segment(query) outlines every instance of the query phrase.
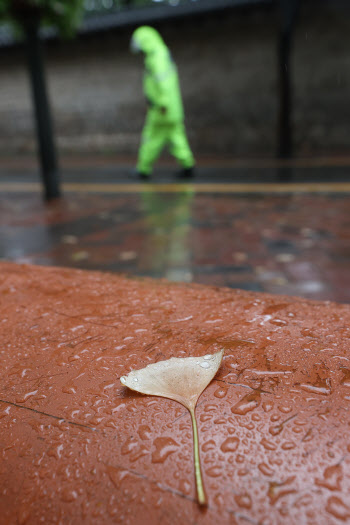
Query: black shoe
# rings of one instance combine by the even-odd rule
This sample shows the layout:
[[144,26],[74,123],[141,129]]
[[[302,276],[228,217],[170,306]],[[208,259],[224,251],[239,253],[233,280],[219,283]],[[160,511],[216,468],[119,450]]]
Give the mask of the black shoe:
[[144,181],[150,181],[150,175],[143,172],[141,172],[137,170],[133,169],[130,173],[130,174],[132,177],[133,178],[138,178]]
[[137,172],[138,177],[143,181],[145,182],[149,182],[151,178],[150,175],[142,172]]
[[191,168],[183,168],[178,174],[178,178],[184,179],[188,179],[194,177],[195,173],[194,172],[194,167],[189,167]]

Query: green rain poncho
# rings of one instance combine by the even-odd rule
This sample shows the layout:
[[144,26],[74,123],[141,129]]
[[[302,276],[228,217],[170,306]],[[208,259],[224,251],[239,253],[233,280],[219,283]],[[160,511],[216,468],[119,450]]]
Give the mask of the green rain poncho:
[[143,132],[137,169],[141,173],[147,175],[151,173],[154,163],[164,146],[168,145],[171,153],[175,156],[183,168],[191,168],[195,163],[187,139],[184,126],[184,113],[176,66],[172,59],[168,49],[159,33],[154,28],[143,26],[133,32],[131,45],[133,49],[142,51],[145,56],[144,91],[149,107]]

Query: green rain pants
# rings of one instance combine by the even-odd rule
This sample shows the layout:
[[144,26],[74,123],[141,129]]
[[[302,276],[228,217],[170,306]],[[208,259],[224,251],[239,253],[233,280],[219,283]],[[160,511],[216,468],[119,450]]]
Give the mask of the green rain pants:
[[176,159],[183,168],[191,168],[194,164],[194,159],[187,139],[184,125],[182,121],[178,122],[155,122],[151,119],[147,118],[142,133],[141,144],[138,157],[137,170],[147,175],[151,174],[154,164],[164,147],[168,146],[170,152]]

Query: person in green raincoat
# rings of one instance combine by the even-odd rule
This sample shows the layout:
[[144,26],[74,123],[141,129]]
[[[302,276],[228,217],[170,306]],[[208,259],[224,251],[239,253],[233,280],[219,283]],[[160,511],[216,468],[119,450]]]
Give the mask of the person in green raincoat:
[[164,147],[168,146],[171,154],[175,157],[182,168],[179,176],[188,177],[193,176],[194,159],[187,138],[184,123],[184,112],[176,65],[173,61],[168,49],[159,33],[154,28],[147,26],[141,26],[133,32],[130,45],[132,52],[143,52],[145,57],[145,68],[143,86],[148,105],[148,109],[145,124],[142,132],[141,143],[138,156],[137,173],[143,179],[149,179],[155,162]]

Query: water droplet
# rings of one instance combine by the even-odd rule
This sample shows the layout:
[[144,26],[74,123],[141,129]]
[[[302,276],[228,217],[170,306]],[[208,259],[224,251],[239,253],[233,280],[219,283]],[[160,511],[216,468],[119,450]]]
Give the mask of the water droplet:
[[341,465],[334,465],[325,469],[324,474],[324,479],[316,479],[315,482],[318,486],[324,487],[332,491],[335,490],[341,490],[341,482],[343,478],[343,474]]
[[225,501],[221,493],[219,493],[215,495],[214,500],[215,504],[219,507],[223,507],[225,503]]
[[237,449],[239,445],[240,440],[236,437],[228,437],[222,444],[220,448],[224,453],[229,452],[235,452]]
[[63,444],[61,444],[56,447],[53,447],[48,450],[47,455],[51,457],[55,457],[56,459],[60,459],[62,456]]
[[205,360],[210,360],[214,357],[210,354],[206,355],[204,357]]
[[11,408],[9,405],[6,409],[5,408],[1,414],[0,412],[0,419],[1,419],[9,415]]
[[240,415],[244,415],[253,410],[260,405],[260,392],[258,391],[253,391],[255,392],[251,392],[243,397],[235,406],[231,408],[232,413]]
[[133,380],[134,382],[138,382],[138,378],[134,377]]
[[259,470],[265,475],[267,476],[271,476],[274,474],[274,470],[268,465],[265,463],[260,463],[258,466]]
[[76,386],[68,384],[62,387],[62,391],[63,393],[72,394],[76,394]]
[[303,429],[299,427],[293,427],[292,430],[294,433],[298,434],[304,431],[303,430]]
[[218,418],[214,420],[214,424],[225,424],[227,422],[225,418]]
[[154,439],[154,443],[155,449],[152,453],[152,463],[163,463],[167,459],[169,455],[173,453],[177,450],[179,446],[177,442],[173,439],[169,437],[162,437]]
[[146,425],[141,425],[138,430],[138,433],[141,439],[144,440],[150,439],[150,438],[152,435],[150,428]]
[[283,443],[281,448],[284,450],[290,450],[294,449],[296,445],[295,444],[294,442],[286,442],[284,443]]
[[208,362],[204,361],[205,362],[201,362],[200,365],[202,368],[206,369],[210,368],[210,364]]
[[281,327],[282,326],[284,326],[288,323],[284,320],[280,319],[273,319],[269,322],[271,322],[271,324]]
[[301,389],[306,391],[309,392],[322,395],[329,395],[331,392],[330,388],[322,387],[306,383],[305,384],[301,384],[300,387]]
[[274,406],[272,402],[264,402],[262,405],[263,408],[265,412],[269,412],[273,409],[273,405]]
[[202,445],[202,448],[203,452],[208,452],[206,451],[214,450],[216,448],[215,441],[211,440],[208,441]]
[[227,388],[225,387],[220,387],[214,392],[214,396],[219,399],[221,399],[225,397],[227,393]]
[[280,425],[276,425],[269,427],[269,433],[274,436],[275,436],[281,433],[284,427],[283,424],[278,424]]
[[270,450],[272,451],[276,450],[277,446],[272,442],[268,440],[265,438],[264,437],[261,441],[261,443],[264,447],[266,450]]
[[106,466],[108,475],[110,479],[116,488],[120,490],[121,481],[127,476],[131,474],[129,472],[125,470],[121,470],[117,468],[109,466]]
[[206,474],[211,477],[217,477],[221,476],[221,467],[219,466],[214,466],[206,470]]
[[120,379],[121,383],[125,385],[126,383],[126,377],[124,376],[123,375]]
[[341,367],[341,370],[343,374],[343,378],[341,379],[340,384],[347,386],[350,386],[350,370],[344,367]]
[[270,482],[269,485],[268,495],[270,499],[271,505],[275,504],[281,497],[297,492],[295,491],[297,490],[290,486],[295,481],[295,476],[292,476],[283,482],[277,483],[279,482]]
[[71,502],[77,499],[78,495],[78,494],[75,490],[71,490],[67,489],[62,492],[61,499],[66,502]]
[[181,480],[179,484],[179,490],[184,494],[188,495],[191,491],[191,484],[186,480]]
[[264,315],[268,315],[276,312],[280,310],[284,309],[289,305],[286,303],[280,303],[282,304],[271,305],[266,307],[262,313]]
[[26,402],[29,398],[35,395],[38,391],[39,390],[34,390],[36,391],[27,392],[27,393],[23,395],[18,398],[16,398],[16,402],[18,403],[22,403]]
[[328,512],[338,519],[342,520],[343,521],[347,521],[350,517],[350,508],[346,505],[343,502],[339,497],[333,496],[328,499],[326,509],[327,513]]
[[281,411],[283,413],[288,413],[292,411],[292,407],[290,406],[278,406],[279,411]]
[[323,395],[330,395],[332,392],[331,384],[331,380],[329,378],[323,379],[320,378],[317,373],[318,379],[318,380],[313,383],[303,383],[299,385],[300,388],[305,391],[316,394]]
[[237,504],[241,507],[248,509],[250,509],[252,505],[252,501],[250,496],[248,495],[250,494],[244,493],[246,494],[235,495],[235,497],[234,497]]
[[304,442],[308,442],[312,440],[314,436],[313,428],[309,428],[302,440]]
[[217,405],[213,404],[209,404],[205,406],[204,410],[207,412],[216,411],[217,409]]
[[137,447],[138,443],[132,436],[128,438],[122,446],[121,449],[121,453],[125,455],[129,454]]

